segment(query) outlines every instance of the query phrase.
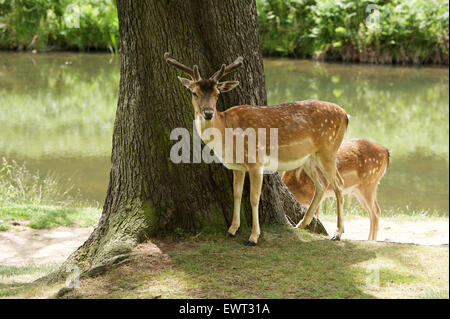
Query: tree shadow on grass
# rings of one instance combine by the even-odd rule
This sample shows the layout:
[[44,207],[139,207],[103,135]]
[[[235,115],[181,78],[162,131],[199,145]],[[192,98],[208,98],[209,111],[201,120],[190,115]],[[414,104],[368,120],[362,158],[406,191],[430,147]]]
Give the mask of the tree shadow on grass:
[[366,293],[362,289],[365,284],[366,270],[353,265],[375,258],[377,254],[372,250],[362,248],[358,245],[348,241],[334,242],[315,235],[305,235],[310,239],[302,240],[304,232],[292,231],[282,231],[274,238],[262,240],[257,247],[247,247],[243,245],[245,238],[242,234],[236,238],[227,240],[218,239],[206,240],[200,239],[183,241],[176,243],[170,242],[164,239],[158,239],[154,241],[173,262],[173,268],[186,274],[199,289],[199,297],[220,298],[374,298],[374,296]]
[[[216,234],[205,234],[158,237],[139,245],[133,251],[133,257],[126,263],[98,277],[82,279],[82,289],[67,293],[66,298],[203,298],[375,298],[374,292],[366,283],[373,273],[371,266],[381,262],[381,289],[386,282],[389,289],[383,292],[389,295],[394,284],[399,288],[414,281],[417,274],[409,274],[416,253],[421,251],[409,245],[390,245],[367,242],[346,241],[334,242],[324,237],[301,230],[291,230],[265,226],[261,240],[256,247],[243,246],[248,237],[247,231],[239,232],[236,238],[225,238]],[[394,263],[405,263],[406,267],[391,267],[391,258]],[[423,278],[418,278],[418,290],[423,286]]]

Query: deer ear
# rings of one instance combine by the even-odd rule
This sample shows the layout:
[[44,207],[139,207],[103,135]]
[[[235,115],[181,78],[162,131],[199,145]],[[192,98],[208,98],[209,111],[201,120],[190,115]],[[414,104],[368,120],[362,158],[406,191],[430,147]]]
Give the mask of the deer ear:
[[188,79],[178,76],[178,78],[183,85],[187,88],[191,90],[192,90],[192,88],[194,81],[192,81]]
[[235,88],[235,87],[239,85],[239,81],[223,81],[225,82],[221,82],[218,84],[218,88],[220,92],[226,92],[230,91]]

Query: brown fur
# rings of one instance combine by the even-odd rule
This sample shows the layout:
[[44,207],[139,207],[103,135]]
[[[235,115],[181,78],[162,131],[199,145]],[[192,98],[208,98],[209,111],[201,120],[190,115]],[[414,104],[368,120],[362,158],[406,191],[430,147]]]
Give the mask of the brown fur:
[[[337,167],[344,181],[344,186],[343,193],[356,196],[362,205],[369,213],[371,220],[371,231],[368,238],[375,240],[378,226],[378,220],[380,213],[376,197],[377,186],[384,175],[390,160],[390,153],[388,149],[380,145],[362,139],[343,141],[337,153]],[[303,172],[296,170],[283,172],[282,180],[299,202],[308,207],[310,205],[315,192],[315,186],[311,179]],[[323,198],[329,197],[333,195],[331,187],[329,185]],[[316,213],[318,216],[320,206]]]
[[[222,65],[221,69],[207,80],[202,79],[196,66],[192,69],[177,61],[168,52],[164,56],[167,62],[190,75],[192,80],[179,77],[180,82],[191,91],[195,117],[195,126],[199,135],[226,167],[233,170],[234,178],[234,206],[233,219],[228,233],[234,236],[240,225],[240,204],[245,174],[249,172],[250,182],[250,200],[252,208],[252,231],[248,244],[255,245],[260,234],[258,215],[258,209],[264,170],[289,170],[303,168],[314,182],[317,189],[310,207],[297,227],[304,228],[310,223],[327,185],[331,184],[337,199],[337,230],[333,238],[338,240],[344,231],[343,222],[343,199],[342,194],[343,180],[336,168],[336,154],[347,129],[348,119],[346,112],[340,107],[333,103],[311,100],[288,103],[269,107],[245,105],[235,106],[223,112],[217,112],[216,105],[219,94],[229,91],[240,83],[236,81],[219,82],[220,78],[242,65],[242,57],[238,58],[228,66]],[[239,162],[235,160],[237,151],[236,144],[233,142],[233,159],[225,157],[227,129],[242,130],[234,135],[244,141],[243,159]],[[256,144],[266,151],[252,155],[248,149],[249,139],[243,137],[245,129],[254,129],[254,133],[259,133],[259,129],[266,129],[266,142],[265,146],[256,139]],[[278,145],[270,145],[270,128],[278,128]],[[221,138],[209,135],[208,130],[221,133]],[[272,149],[277,150],[277,156],[272,156]]]

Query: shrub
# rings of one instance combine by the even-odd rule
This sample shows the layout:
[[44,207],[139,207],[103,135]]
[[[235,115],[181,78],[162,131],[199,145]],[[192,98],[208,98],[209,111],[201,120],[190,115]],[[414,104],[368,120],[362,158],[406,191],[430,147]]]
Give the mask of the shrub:
[[53,49],[98,50],[109,50],[117,53],[118,26],[117,13],[114,0],[0,0],[0,44],[0,48],[7,49],[17,49],[30,48],[42,51]]
[[448,64],[448,55],[449,51],[448,38],[449,19],[448,12],[448,0],[362,0],[358,1],[350,0],[257,0],[260,31],[262,40],[263,54],[268,55],[315,57],[320,59],[382,63],[441,63]]
[[[304,57],[315,57],[320,59],[382,63],[441,63],[448,64],[449,38],[449,0],[256,0],[263,53],[269,55]],[[114,0],[0,0],[0,49],[32,48],[40,50],[55,49],[88,50],[108,50],[116,53],[119,35],[117,14]],[[79,26],[72,27],[75,22],[69,18],[79,15]],[[373,23],[376,19],[380,23]]]

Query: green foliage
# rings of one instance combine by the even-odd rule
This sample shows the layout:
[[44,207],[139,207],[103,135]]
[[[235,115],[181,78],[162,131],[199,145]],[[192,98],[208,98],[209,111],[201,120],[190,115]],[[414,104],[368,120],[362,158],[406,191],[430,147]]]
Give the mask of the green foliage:
[[315,56],[328,59],[382,63],[398,62],[403,63],[421,63],[425,62],[448,63],[448,0],[416,0],[412,1],[396,0],[281,0],[257,0],[260,32],[262,39],[263,52],[268,55],[274,55],[309,57]]
[[[448,0],[300,0],[256,0],[263,51],[265,55],[273,55],[303,57],[317,57],[323,59],[380,63],[422,63],[427,62],[448,64],[448,37],[449,21]],[[117,11],[114,0],[0,0],[0,48],[6,49],[17,48],[34,48],[40,50],[55,48],[83,50],[107,50],[117,53],[119,40]],[[32,43],[35,35],[39,35],[39,39]]]
[[[27,47],[41,50],[52,49],[107,50],[117,53],[118,28],[117,12],[114,0],[14,0],[8,1],[0,0],[0,48],[6,49]],[[33,39],[38,36],[33,45]]]
[[258,0],[257,5],[259,26],[262,42],[263,52],[267,55],[275,55],[312,56],[314,49],[314,40],[313,36],[310,32],[315,25],[313,9],[314,9],[315,0]]

